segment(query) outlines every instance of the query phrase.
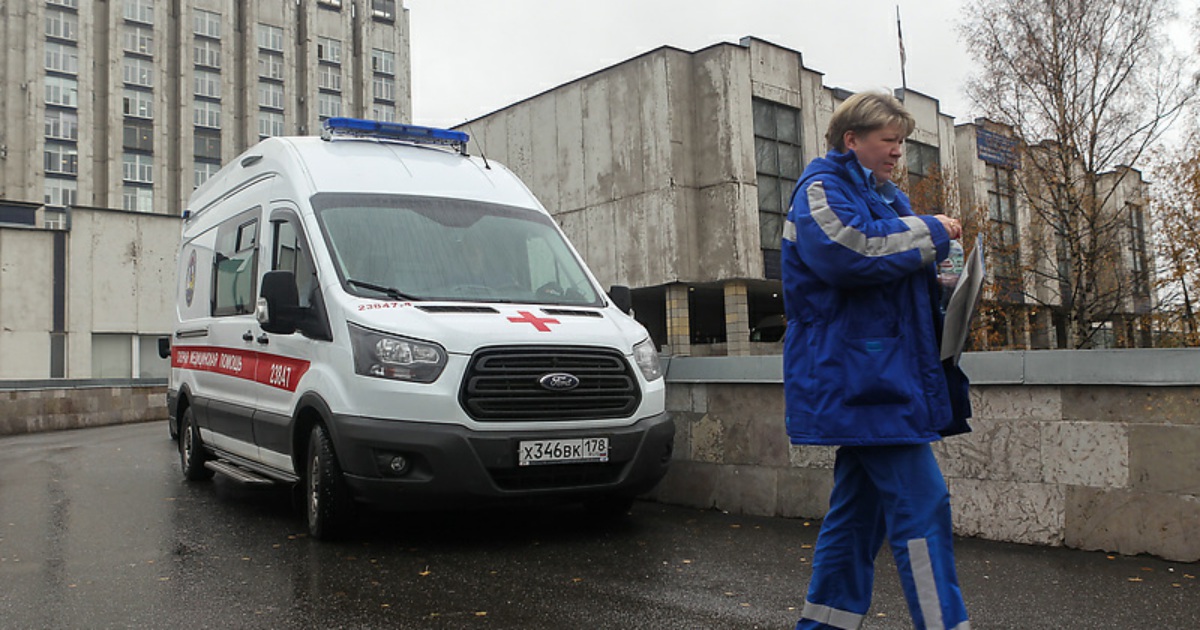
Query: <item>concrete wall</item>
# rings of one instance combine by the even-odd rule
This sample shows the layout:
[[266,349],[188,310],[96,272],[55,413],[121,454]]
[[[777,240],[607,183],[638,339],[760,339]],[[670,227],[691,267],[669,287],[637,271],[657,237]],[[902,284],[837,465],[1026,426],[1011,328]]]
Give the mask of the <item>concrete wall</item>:
[[[1128,350],[990,353],[965,356],[963,366],[973,380],[974,432],[934,445],[951,490],[956,532],[964,535],[1004,541],[1138,554],[1147,553],[1178,561],[1200,561],[1200,458],[1200,350]],[[678,428],[673,470],[653,494],[659,501],[762,515],[817,518],[825,514],[832,485],[833,447],[790,446],[785,433],[780,359],[748,357],[671,359],[668,374],[667,404]]]
[[470,150],[505,164],[519,174],[567,232],[602,283],[646,287],[678,282],[704,283],[737,278],[762,278],[755,161],[752,99],[757,96],[801,108],[806,160],[825,152],[821,134],[810,130],[826,121],[831,102],[821,86],[821,74],[803,68],[800,53],[748,38],[742,45],[719,44],[691,53],[665,46],[460,126],[472,136]]
[[50,335],[53,319],[53,232],[48,230],[0,227],[0,379],[50,375]]
[[[45,381],[41,382],[7,382],[0,391],[0,436],[43,431],[74,429],[124,423],[165,420],[167,416],[165,386],[159,383],[78,381]],[[168,434],[164,422],[164,440]]]
[[172,216],[75,207],[71,212],[72,226],[66,234],[64,286],[56,289],[54,271],[54,239],[61,231],[0,226],[0,379],[39,379],[51,377],[51,334],[54,323],[54,294],[57,289],[64,297],[66,345],[65,372],[66,378],[92,378],[92,335],[97,332],[130,335],[133,344],[138,336],[168,334],[172,327],[176,276],[175,262],[180,235],[180,218]]

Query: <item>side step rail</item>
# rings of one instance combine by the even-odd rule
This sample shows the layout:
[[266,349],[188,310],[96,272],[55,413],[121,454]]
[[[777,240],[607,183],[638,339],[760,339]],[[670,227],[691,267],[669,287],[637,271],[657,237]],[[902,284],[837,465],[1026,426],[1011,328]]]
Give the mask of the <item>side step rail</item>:
[[241,483],[249,485],[271,485],[276,482],[266,477],[261,476],[251,471],[241,467],[227,460],[210,460],[205,462],[205,467],[214,471],[225,475]]

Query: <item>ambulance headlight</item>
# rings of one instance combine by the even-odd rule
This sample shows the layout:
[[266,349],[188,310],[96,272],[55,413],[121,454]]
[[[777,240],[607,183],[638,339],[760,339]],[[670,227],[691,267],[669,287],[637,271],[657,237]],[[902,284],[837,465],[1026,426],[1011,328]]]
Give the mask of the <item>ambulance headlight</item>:
[[349,328],[352,343],[356,373],[361,375],[422,383],[434,382],[443,371],[447,360],[445,350],[436,344],[381,333],[351,324]]
[[635,360],[643,375],[647,381],[652,381],[663,376],[659,355],[651,339],[647,339],[634,346],[633,351]]

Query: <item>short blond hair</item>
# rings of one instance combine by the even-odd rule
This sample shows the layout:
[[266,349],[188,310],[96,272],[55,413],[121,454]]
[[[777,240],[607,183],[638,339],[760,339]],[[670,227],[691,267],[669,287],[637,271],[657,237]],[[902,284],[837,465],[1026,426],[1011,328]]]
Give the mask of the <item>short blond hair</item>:
[[830,121],[826,135],[826,139],[830,147],[840,152],[846,152],[844,140],[846,132],[851,131],[860,134],[892,126],[900,128],[906,137],[912,133],[916,125],[915,120],[898,99],[885,92],[863,92],[852,95],[836,108]]

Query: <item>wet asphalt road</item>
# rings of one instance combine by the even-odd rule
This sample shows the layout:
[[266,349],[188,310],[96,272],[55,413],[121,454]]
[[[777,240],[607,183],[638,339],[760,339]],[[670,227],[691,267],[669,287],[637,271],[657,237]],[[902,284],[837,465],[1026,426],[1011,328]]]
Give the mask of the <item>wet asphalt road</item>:
[[[615,628],[790,628],[799,614],[817,522],[749,517],[638,502],[627,521],[591,523],[579,509],[413,515],[368,514],[351,540],[330,545],[309,539],[285,488],[251,489],[223,480],[185,485],[163,423],[0,438],[0,628],[519,628],[526,629]],[[1200,566],[962,539],[958,544],[960,576],[975,628],[1200,628]],[[910,628],[890,559],[881,558],[874,605],[864,628]]]

